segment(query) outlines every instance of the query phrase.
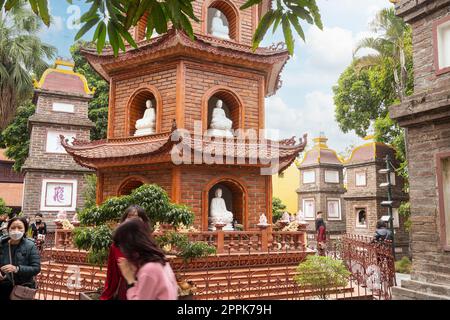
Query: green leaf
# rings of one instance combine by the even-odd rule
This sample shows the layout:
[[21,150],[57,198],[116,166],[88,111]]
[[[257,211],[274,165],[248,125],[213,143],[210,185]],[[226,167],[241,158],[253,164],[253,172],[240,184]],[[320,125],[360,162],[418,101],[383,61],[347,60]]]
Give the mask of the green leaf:
[[119,37],[116,30],[113,25],[111,21],[111,19],[107,26],[109,41],[113,49],[114,55],[116,58],[118,55],[120,43],[119,45]]
[[291,23],[294,27],[301,38],[305,41],[305,35],[301,26],[299,22],[297,17],[294,14],[290,13],[289,12],[288,17]]
[[253,6],[262,2],[262,0],[248,0],[247,2],[243,4],[240,8],[240,10],[244,10]]
[[50,24],[50,17],[48,9],[48,5],[47,0],[37,0],[39,9],[39,14],[42,20],[46,26],[49,26]]
[[97,52],[100,54],[102,51],[105,45],[107,28],[106,27],[105,23],[103,21],[101,22],[100,22],[98,27],[97,29],[99,30],[97,38]]
[[289,51],[290,55],[292,55],[294,51],[294,41],[291,28],[289,22],[287,15],[283,15],[282,22],[283,31],[287,47],[288,51]]
[[253,37],[253,42],[252,46],[253,50],[256,50],[260,43],[263,39],[268,29],[272,24],[275,18],[275,15],[273,10],[269,10],[263,17],[260,22],[257,28]]
[[83,26],[78,32],[75,37],[75,40],[78,40],[95,25],[100,21],[100,17],[98,15],[94,17],[86,23]]
[[5,5],[5,10],[8,11],[18,4],[19,0],[7,0],[6,4]]

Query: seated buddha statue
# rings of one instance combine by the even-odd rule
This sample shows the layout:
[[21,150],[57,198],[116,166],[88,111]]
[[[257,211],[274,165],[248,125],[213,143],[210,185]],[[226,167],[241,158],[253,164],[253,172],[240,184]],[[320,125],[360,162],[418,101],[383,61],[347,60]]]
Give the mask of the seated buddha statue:
[[142,119],[137,120],[136,125],[136,131],[134,136],[141,136],[153,134],[155,130],[156,120],[155,109],[153,108],[151,100],[147,100],[146,103],[146,108],[147,108]]
[[232,128],[233,122],[229,119],[227,117],[223,108],[223,101],[218,99],[216,106],[213,110],[211,123],[210,128],[207,132],[207,136],[224,137],[233,137]]
[[210,209],[209,226],[209,230],[216,231],[215,224],[225,224],[224,231],[233,231],[234,229],[232,224],[233,222],[233,213],[227,210],[225,201],[222,197],[222,189],[218,188],[215,192],[215,197],[212,199]]
[[217,37],[223,39],[230,40],[229,33],[229,29],[224,23],[221,17],[222,13],[218,10],[217,10],[212,20],[210,34],[215,37]]

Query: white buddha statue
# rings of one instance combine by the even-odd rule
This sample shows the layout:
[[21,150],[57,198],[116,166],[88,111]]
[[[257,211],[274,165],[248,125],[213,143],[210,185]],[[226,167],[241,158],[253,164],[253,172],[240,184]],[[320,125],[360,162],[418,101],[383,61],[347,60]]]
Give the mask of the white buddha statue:
[[136,125],[136,131],[134,136],[141,136],[153,134],[155,131],[156,120],[155,109],[153,108],[151,100],[147,100],[146,102],[146,106],[147,108],[142,119],[137,120]]
[[225,201],[222,197],[222,189],[218,188],[215,192],[215,198],[212,199],[210,207],[209,228],[210,230],[214,231],[216,230],[215,225],[221,223],[225,224],[224,231],[233,231],[234,229],[232,224],[233,222],[233,213],[227,210]]
[[221,17],[222,13],[218,10],[216,10],[216,12],[212,20],[210,34],[215,37],[217,37],[223,39],[230,40],[229,33],[229,29],[224,23]]
[[268,225],[268,221],[266,216],[263,212],[260,216],[258,226],[266,226]]
[[212,118],[210,128],[207,132],[207,136],[224,137],[233,137],[233,134],[231,130],[233,124],[232,120],[228,119],[223,108],[223,101],[218,99],[216,106],[213,110]]

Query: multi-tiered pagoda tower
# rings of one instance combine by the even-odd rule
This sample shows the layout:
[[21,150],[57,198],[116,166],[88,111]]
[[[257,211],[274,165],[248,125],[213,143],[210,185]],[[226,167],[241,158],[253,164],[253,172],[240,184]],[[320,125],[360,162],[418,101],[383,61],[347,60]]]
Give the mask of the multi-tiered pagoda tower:
[[[195,40],[190,39],[184,32],[172,29],[165,34],[148,40],[144,39],[146,22],[145,18],[131,31],[138,44],[138,49],[130,47],[116,58],[108,48],[100,55],[93,50],[85,49],[83,53],[95,70],[110,83],[109,121],[107,139],[90,143],[77,141],[71,146],[63,143],[66,149],[80,165],[96,170],[98,178],[97,199],[99,203],[112,196],[128,194],[135,188],[145,183],[155,183],[164,188],[175,202],[189,205],[196,215],[195,226],[207,231],[210,203],[216,189],[221,187],[228,211],[232,211],[236,221],[247,230],[255,228],[263,212],[271,222],[272,203],[271,174],[262,174],[261,169],[279,158],[278,171],[282,171],[290,165],[304,148],[306,139],[297,144],[293,139],[282,141],[262,157],[256,151],[268,141],[264,139],[253,142],[231,137],[233,144],[224,148],[226,142],[219,139],[202,140],[194,131],[196,127],[203,132],[207,131],[211,122],[213,108],[218,100],[223,100],[225,113],[233,123],[233,129],[265,129],[265,97],[274,94],[280,85],[280,74],[289,57],[286,49],[260,48],[253,52],[251,48],[251,39],[260,19],[268,8],[270,0],[246,10],[238,10],[245,0],[229,0],[207,1],[198,0],[193,3],[194,11],[201,21],[193,24]],[[135,122],[143,117],[148,99],[152,101],[156,112],[155,134],[135,138]],[[174,164],[170,152],[179,141],[172,141],[172,134],[176,128],[189,131],[189,138],[181,139],[181,146],[189,148],[193,163]],[[212,35],[211,28],[213,17],[217,15],[217,11],[221,12],[221,19],[228,32],[229,40]],[[223,163],[205,161],[200,154],[206,150],[213,150],[214,159],[222,158]]]

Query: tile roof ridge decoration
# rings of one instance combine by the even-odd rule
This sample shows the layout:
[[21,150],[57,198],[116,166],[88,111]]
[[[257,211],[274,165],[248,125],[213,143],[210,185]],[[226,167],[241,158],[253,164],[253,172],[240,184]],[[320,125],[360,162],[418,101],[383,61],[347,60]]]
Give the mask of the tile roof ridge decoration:
[[[60,59],[56,59],[55,63],[53,68],[49,68],[45,70],[41,77],[39,81],[37,79],[33,79],[33,84],[35,89],[41,90],[45,90],[43,87],[47,78],[50,74],[55,72],[67,75],[72,75],[78,77],[83,84],[83,88],[86,95],[92,96],[95,94],[96,88],[90,89],[87,80],[85,76],[80,73],[75,72],[73,69],[75,66],[75,64]],[[70,67],[70,70],[66,69],[59,69],[58,66],[63,66]]]

